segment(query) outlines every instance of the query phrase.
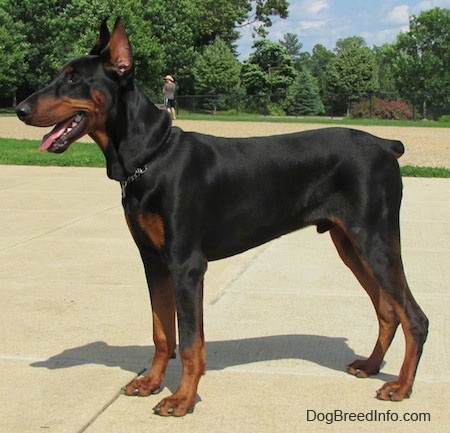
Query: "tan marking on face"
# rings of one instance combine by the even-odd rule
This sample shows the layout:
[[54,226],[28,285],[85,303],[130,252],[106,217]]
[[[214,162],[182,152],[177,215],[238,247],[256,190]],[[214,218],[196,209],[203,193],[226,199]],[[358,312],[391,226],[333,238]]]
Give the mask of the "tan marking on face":
[[106,98],[104,94],[100,91],[96,89],[91,89],[91,95],[93,103],[92,106],[93,110],[90,114],[90,120],[91,122],[89,126],[91,130],[89,134],[104,152],[109,142],[108,135],[106,131],[106,119],[107,119],[105,103],[106,103]]

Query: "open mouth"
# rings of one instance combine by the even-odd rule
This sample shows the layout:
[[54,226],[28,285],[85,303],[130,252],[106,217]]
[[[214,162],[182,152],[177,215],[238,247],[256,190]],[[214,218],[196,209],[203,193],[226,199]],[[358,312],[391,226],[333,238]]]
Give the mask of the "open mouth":
[[39,149],[42,152],[46,151],[57,153],[63,153],[69,146],[71,144],[83,135],[87,121],[87,115],[84,113],[78,113],[78,114],[55,125],[52,131],[45,135]]

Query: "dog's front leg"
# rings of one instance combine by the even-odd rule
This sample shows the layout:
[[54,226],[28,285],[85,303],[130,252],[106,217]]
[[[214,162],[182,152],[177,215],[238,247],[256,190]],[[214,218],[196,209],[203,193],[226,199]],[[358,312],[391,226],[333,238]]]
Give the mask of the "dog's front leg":
[[167,267],[155,257],[147,257],[142,253],[143,262],[145,267],[152,305],[153,327],[153,339],[155,346],[155,353],[152,365],[147,375],[134,380],[126,386],[124,391],[126,395],[131,395],[146,396],[157,393],[161,390],[161,386],[169,359],[175,358],[176,341],[175,318],[175,300],[172,279]]
[[162,400],[154,409],[155,413],[164,416],[182,416],[193,411],[197,394],[197,388],[201,375],[205,373],[206,361],[206,351],[203,327],[203,278],[207,263],[202,261],[195,266],[181,272],[181,276],[177,271],[173,272],[179,332],[179,349],[182,362],[182,376],[178,387],[174,394]]

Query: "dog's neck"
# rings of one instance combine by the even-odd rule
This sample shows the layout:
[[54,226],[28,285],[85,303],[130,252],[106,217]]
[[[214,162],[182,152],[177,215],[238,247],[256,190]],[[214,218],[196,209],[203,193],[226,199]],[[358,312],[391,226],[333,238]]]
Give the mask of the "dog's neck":
[[106,131],[108,138],[108,145],[103,150],[106,160],[108,178],[123,182],[135,173],[139,169],[148,165],[167,140],[171,131],[171,119],[167,112],[158,109],[138,87],[132,82],[127,88],[119,90],[117,95],[118,99],[114,109],[107,113]]

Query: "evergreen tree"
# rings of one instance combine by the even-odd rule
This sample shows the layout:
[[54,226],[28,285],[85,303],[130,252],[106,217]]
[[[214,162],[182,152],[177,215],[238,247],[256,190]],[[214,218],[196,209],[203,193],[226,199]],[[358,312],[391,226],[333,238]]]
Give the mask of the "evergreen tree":
[[303,46],[303,45],[298,39],[297,35],[290,33],[288,33],[284,35],[283,40],[279,41],[281,45],[285,48],[288,55],[293,59],[298,58],[300,55],[301,50]]
[[318,86],[315,79],[307,69],[305,69],[299,72],[293,84],[288,88],[286,100],[284,105],[285,113],[293,115],[318,115],[324,113],[324,106],[320,97]]
[[231,51],[229,47],[221,38],[217,37],[214,43],[205,47],[202,54],[197,56],[193,68],[193,73],[195,80],[195,90],[197,94],[210,94],[215,95],[236,93],[239,83],[239,79],[241,66]]

